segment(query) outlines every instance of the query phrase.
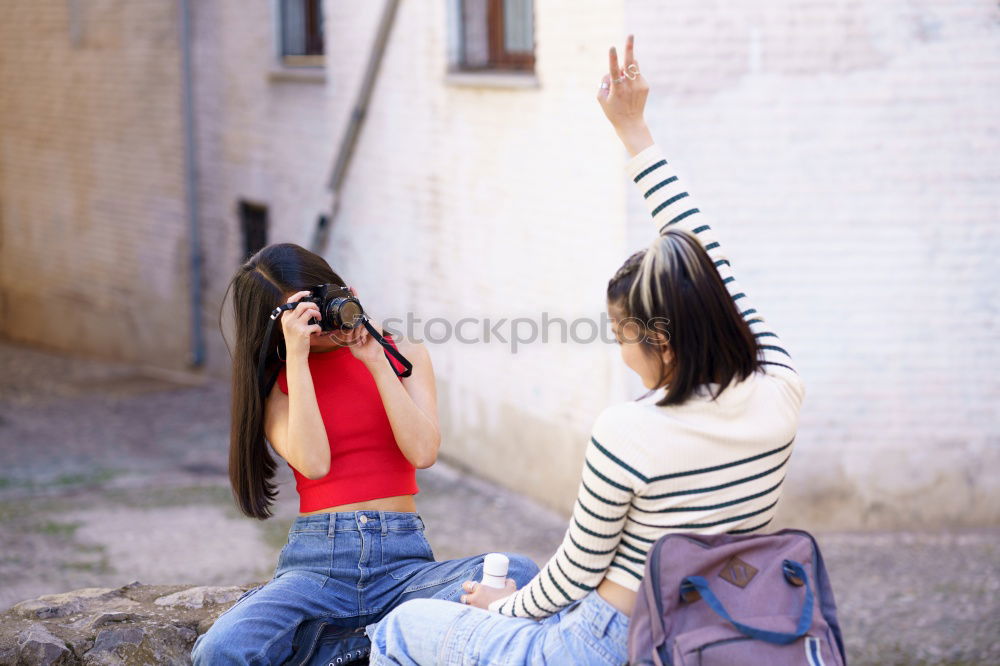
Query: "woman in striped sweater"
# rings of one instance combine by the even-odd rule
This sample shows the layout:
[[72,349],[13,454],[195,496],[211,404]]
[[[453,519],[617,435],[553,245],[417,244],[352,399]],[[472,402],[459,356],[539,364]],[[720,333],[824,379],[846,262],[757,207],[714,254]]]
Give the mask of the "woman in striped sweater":
[[652,139],[642,114],[649,88],[638,69],[630,36],[621,67],[614,49],[597,99],[631,156],[626,169],[650,209],[658,238],[647,248],[630,257],[608,283],[607,302],[624,361],[651,391],[645,398],[605,409],[593,426],[572,517],[561,546],[536,577],[518,591],[510,580],[505,591],[466,582],[464,604],[418,599],[405,603],[367,630],[372,640],[372,664],[498,663],[621,664],[626,662],[627,627],[650,544],[668,532],[749,533],[767,526],[775,513],[805,391],[787,350],[736,281],[732,267],[707,217]]

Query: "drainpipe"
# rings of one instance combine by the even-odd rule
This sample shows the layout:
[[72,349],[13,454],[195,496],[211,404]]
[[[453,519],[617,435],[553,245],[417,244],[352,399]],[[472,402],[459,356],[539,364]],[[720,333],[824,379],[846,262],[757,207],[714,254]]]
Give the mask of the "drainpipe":
[[386,0],[368,62],[348,125],[340,143],[328,183],[333,199],[329,217],[321,216],[313,244],[313,250],[319,253],[324,252],[328,234],[339,208],[340,191],[348,170],[355,146],[362,127],[399,4],[399,0]]
[[197,196],[196,146],[193,95],[191,52],[192,45],[191,34],[191,11],[190,0],[180,0],[180,27],[182,66],[182,97],[185,153],[184,174],[186,194],[186,210],[189,222],[190,272],[190,342],[191,346],[190,365],[194,367],[204,366],[205,350],[202,323],[202,276],[203,258],[200,240],[200,223]]

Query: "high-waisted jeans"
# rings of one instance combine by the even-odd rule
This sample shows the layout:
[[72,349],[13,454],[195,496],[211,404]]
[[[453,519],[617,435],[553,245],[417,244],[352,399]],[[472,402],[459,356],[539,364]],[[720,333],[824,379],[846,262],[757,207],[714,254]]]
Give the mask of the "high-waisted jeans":
[[[344,628],[362,627],[381,620],[393,607],[409,599],[428,598],[457,601],[463,592],[462,582],[481,579],[484,554],[437,563],[424,533],[424,524],[418,513],[381,511],[356,511],[298,516],[292,525],[271,580],[248,590],[216,620],[207,632],[196,638],[191,655],[194,664],[280,664],[292,654],[294,632],[302,622],[322,617]],[[508,553],[511,562],[508,576],[523,586],[539,571],[536,564],[524,556]]]
[[621,666],[627,663],[628,616],[609,604],[595,590],[555,614],[540,620],[506,616],[458,603],[436,599],[421,599],[409,601],[396,608],[380,621],[365,629],[371,641],[370,665],[400,664],[410,666]]

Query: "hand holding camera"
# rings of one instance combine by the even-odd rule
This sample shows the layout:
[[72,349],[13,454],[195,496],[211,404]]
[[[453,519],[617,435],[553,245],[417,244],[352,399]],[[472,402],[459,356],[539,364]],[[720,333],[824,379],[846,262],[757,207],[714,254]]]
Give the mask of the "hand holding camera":
[[[348,345],[352,354],[369,368],[378,363],[384,362],[386,357],[383,347],[365,327],[359,326],[343,335],[343,344]],[[381,334],[385,333],[379,324],[369,319],[370,324]]]
[[[323,318],[318,305],[314,302],[304,302],[293,309],[281,312],[281,322],[285,343],[287,357],[307,357],[310,351],[310,344],[314,337],[323,333],[321,325],[315,320]],[[295,293],[285,303],[297,303],[312,293],[308,289]]]

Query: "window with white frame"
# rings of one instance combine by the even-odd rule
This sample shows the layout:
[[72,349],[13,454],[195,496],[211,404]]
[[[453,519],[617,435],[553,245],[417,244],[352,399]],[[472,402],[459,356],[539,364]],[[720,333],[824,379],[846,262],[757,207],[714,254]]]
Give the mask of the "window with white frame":
[[533,71],[535,62],[534,23],[534,0],[453,0],[455,41],[452,60],[454,69],[468,71],[497,70]]
[[283,64],[290,66],[322,66],[324,61],[324,53],[322,0],[277,0],[278,37],[279,41],[279,56]]

